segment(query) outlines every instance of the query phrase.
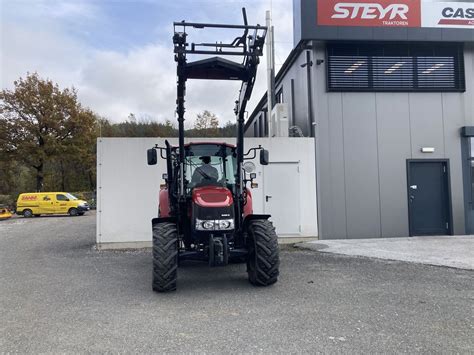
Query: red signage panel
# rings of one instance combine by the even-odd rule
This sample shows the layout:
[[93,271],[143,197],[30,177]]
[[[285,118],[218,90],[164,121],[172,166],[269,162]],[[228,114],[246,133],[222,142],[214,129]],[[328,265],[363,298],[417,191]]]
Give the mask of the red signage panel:
[[421,0],[321,0],[317,0],[317,21],[318,25],[339,26],[389,27],[421,27]]

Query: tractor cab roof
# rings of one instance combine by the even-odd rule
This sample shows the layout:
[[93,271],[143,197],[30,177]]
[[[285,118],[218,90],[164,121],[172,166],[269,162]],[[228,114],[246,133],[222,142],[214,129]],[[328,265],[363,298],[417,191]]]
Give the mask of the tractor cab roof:
[[[184,145],[185,156],[227,156],[234,153],[236,148],[235,146],[224,142],[192,142]],[[171,149],[178,152],[179,147],[174,145]]]
[[195,146],[206,145],[215,145],[226,146],[230,148],[235,148],[235,145],[229,144],[225,142],[193,142],[185,144],[185,147]]

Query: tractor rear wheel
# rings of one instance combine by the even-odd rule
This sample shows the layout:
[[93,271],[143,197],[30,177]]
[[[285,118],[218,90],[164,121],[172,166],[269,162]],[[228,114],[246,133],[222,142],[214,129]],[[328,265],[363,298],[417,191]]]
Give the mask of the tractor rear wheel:
[[279,253],[278,238],[275,232],[272,222],[265,220],[255,220],[251,221],[247,229],[248,237],[248,246],[249,252],[247,262],[247,270],[250,283],[257,286],[268,286],[276,283],[279,275]]
[[164,222],[166,223],[160,223],[153,226],[153,274],[152,287],[154,292],[163,292],[176,291],[178,260],[178,237],[177,228],[174,223]]

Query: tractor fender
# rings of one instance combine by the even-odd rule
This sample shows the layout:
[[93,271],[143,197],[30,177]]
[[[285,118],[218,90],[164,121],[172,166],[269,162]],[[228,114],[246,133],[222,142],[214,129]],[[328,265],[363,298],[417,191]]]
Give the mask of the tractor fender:
[[159,217],[169,217],[170,215],[169,196],[168,189],[165,188],[160,190],[159,195]]
[[167,223],[165,222],[176,223],[177,221],[178,220],[174,217],[160,217],[152,219],[152,226],[154,226],[161,223]]
[[251,190],[250,190],[247,188],[246,187],[247,199],[246,203],[244,206],[244,217],[248,216],[253,214],[253,202]]
[[271,216],[272,215],[264,214],[251,214],[246,216],[245,217],[243,223],[243,230],[246,231],[249,223],[254,220],[268,220]]

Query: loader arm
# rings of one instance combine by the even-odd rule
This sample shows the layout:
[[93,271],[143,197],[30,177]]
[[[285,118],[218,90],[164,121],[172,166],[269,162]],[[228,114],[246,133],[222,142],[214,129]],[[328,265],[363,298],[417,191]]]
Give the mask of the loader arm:
[[[244,202],[244,188],[241,170],[244,157],[244,124],[246,108],[253,90],[260,58],[263,54],[263,48],[267,31],[267,27],[258,25],[253,26],[248,25],[245,7],[242,10],[244,25],[209,24],[205,23],[175,22],[173,39],[175,58],[177,65],[177,111],[179,139],[179,151],[178,158],[180,175],[179,188],[179,201],[180,207],[178,213],[186,215],[186,192],[184,134],[186,81],[190,79],[235,80],[240,80],[242,83],[234,111],[237,121],[237,167],[235,188],[239,203],[236,204],[236,215],[240,216],[243,210]],[[193,43],[189,44],[187,40],[189,28],[196,29],[243,29],[243,34],[229,43],[218,42],[214,43]],[[187,55],[213,55],[213,57],[191,62],[187,61]],[[241,57],[241,63],[230,60],[224,57]],[[241,219],[237,218],[236,228],[240,230],[242,226]],[[248,34],[252,29],[254,34]]]

